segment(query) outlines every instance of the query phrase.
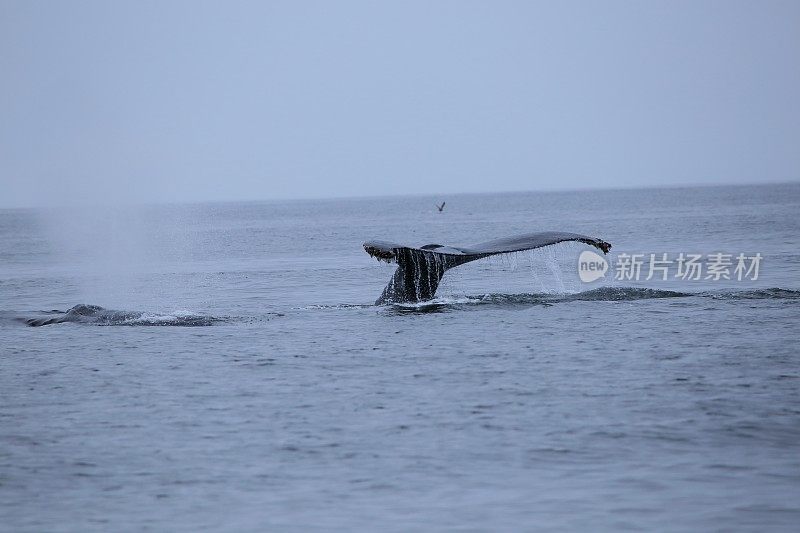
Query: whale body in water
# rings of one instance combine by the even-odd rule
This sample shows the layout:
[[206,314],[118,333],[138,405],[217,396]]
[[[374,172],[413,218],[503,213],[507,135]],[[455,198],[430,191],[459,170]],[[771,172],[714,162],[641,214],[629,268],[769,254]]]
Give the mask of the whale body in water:
[[189,313],[165,314],[112,310],[95,305],[79,304],[66,311],[42,311],[43,316],[19,319],[29,326],[36,327],[56,324],[69,323],[104,326],[207,326],[224,320],[219,318]]
[[419,247],[412,247],[384,241],[369,241],[363,244],[366,253],[379,260],[391,263],[397,263],[397,269],[376,304],[414,302],[418,302],[432,299],[445,272],[450,269],[463,264],[493,255],[516,252],[544,247],[562,242],[572,241],[581,242],[597,248],[605,254],[610,250],[611,244],[600,239],[574,233],[549,231],[519,235],[485,242],[466,247],[450,246],[431,244]]

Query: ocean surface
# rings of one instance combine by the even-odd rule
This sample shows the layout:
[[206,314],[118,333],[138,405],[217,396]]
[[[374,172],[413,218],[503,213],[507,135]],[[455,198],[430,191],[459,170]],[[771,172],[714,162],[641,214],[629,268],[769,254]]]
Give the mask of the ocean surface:
[[[796,531],[800,522],[800,184],[758,186],[403,197],[335,200],[16,210],[0,210],[0,531],[523,531],[527,530]],[[478,261],[448,272],[435,301],[416,305],[373,305],[395,269],[366,256],[361,243],[374,239],[462,246],[541,229],[584,233],[613,243],[607,275],[589,284],[579,280],[578,256],[590,247],[574,243]],[[625,255],[674,259],[683,254],[732,256],[728,278],[681,279],[673,263],[666,277],[615,279]],[[739,280],[734,269],[737,256],[760,257],[759,271]]]

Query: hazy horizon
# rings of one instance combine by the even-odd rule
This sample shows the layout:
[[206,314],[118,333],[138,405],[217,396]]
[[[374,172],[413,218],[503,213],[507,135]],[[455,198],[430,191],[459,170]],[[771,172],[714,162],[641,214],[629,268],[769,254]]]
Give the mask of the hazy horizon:
[[783,183],[800,181],[800,68],[800,2],[585,2],[549,3],[414,2],[400,6],[368,3],[154,2],[111,4],[89,1],[64,3],[7,2],[0,4],[0,69],[0,207],[340,198],[475,193]]
[[682,184],[683,183],[666,184],[618,186],[599,186],[529,189],[479,191],[421,192],[349,195],[305,196],[290,196],[275,198],[223,198],[176,200],[167,199],[131,200],[116,198],[106,202],[95,199],[94,201],[69,201],[32,205],[0,205],[0,209],[19,209],[24,210],[41,208],[48,209],[95,207],[105,205],[127,207],[167,205],[221,204],[238,203],[256,203],[355,200],[408,198],[421,197],[433,197],[438,201],[450,201],[448,205],[452,208],[453,202],[448,199],[461,196],[529,194],[549,194],[590,192],[648,190],[654,191],[691,188],[759,187],[780,186],[800,186],[800,180],[794,181]]

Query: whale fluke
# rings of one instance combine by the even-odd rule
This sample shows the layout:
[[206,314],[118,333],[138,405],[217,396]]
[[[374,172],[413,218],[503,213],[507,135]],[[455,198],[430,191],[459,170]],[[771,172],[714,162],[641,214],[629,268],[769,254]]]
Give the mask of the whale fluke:
[[439,212],[442,212],[445,206],[446,202],[443,201],[440,206],[437,204],[436,206]]
[[541,232],[514,236],[490,241],[467,247],[447,246],[431,244],[420,247],[411,247],[383,241],[368,241],[363,245],[366,252],[377,259],[391,263],[396,262],[398,267],[376,304],[425,301],[433,298],[444,273],[449,269],[479,259],[494,255],[534,249],[568,241],[577,241],[596,247],[605,254],[610,250],[611,244],[600,239],[574,233],[560,232]]

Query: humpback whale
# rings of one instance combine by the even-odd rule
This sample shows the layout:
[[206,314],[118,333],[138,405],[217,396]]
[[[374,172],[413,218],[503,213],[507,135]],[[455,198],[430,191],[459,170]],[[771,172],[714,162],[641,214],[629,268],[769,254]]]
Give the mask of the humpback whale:
[[43,311],[44,316],[22,319],[28,326],[36,327],[55,324],[68,323],[76,323],[89,325],[110,326],[207,326],[224,320],[218,318],[200,315],[188,314],[157,314],[140,312],[111,310],[95,305],[79,304],[66,311]]
[[366,253],[380,261],[398,264],[397,268],[392,278],[377,301],[376,305],[388,303],[418,302],[432,299],[442,278],[447,270],[466,263],[494,255],[534,249],[568,241],[581,242],[597,248],[606,254],[612,245],[600,239],[574,233],[550,231],[513,236],[476,244],[468,247],[446,246],[438,244],[430,244],[419,247],[412,247],[384,241],[369,241],[363,244]]

